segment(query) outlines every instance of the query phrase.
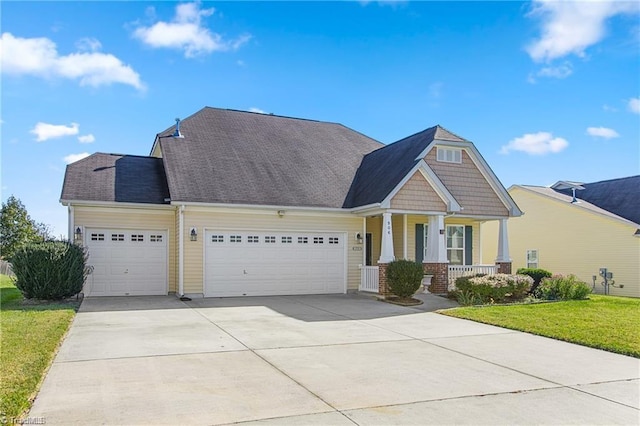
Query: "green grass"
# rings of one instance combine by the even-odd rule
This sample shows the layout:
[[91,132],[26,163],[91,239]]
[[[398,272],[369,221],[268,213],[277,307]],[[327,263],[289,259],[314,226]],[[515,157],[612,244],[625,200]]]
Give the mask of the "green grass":
[[544,336],[640,358],[640,299],[597,295],[590,295],[588,300],[570,301],[551,303],[473,307],[463,307],[440,311],[441,314],[467,319]]
[[68,329],[77,308],[77,303],[53,303],[27,304],[9,277],[0,275],[0,341],[1,345],[0,364],[0,414],[7,419],[20,419],[30,407],[44,374],[50,365],[62,338]]

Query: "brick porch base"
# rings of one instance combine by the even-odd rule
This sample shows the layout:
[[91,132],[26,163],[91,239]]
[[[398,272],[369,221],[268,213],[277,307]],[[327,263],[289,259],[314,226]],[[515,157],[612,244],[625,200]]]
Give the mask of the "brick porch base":
[[448,263],[423,263],[424,274],[434,275],[431,280],[431,284],[428,289],[430,293],[437,294],[446,294],[448,291]]

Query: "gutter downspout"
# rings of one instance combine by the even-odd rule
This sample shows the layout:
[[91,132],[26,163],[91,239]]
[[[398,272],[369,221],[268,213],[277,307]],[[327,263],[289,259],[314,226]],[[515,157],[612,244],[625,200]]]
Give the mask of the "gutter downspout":
[[184,297],[184,212],[185,206],[181,205],[179,208],[179,226],[180,230],[179,239],[179,276],[178,289],[179,297],[182,298]]
[[72,205],[69,204],[67,205],[68,209],[68,233],[67,240],[71,242],[74,238],[75,225],[74,208]]

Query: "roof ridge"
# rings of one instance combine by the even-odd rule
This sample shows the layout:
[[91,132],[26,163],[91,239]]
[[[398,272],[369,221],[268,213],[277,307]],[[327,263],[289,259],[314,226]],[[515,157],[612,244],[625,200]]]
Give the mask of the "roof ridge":
[[451,131],[443,126],[437,123],[435,127],[439,128],[456,137],[464,141],[470,142],[469,140]]
[[330,121],[326,121],[306,118],[289,116],[271,113],[263,113],[252,111],[241,110],[232,108],[222,108],[216,107],[206,106],[202,109],[210,109],[222,111],[226,111],[242,113],[251,114],[269,117],[275,117],[288,119],[295,120],[307,121],[321,123],[330,124],[341,125],[341,123]]
[[629,176],[618,178],[607,179],[599,181],[594,182],[582,183],[585,185],[589,185],[601,183],[616,181],[627,180],[627,179],[640,178],[640,175],[631,175],[633,176]]
[[428,128],[414,133],[408,136],[393,142],[384,145],[378,149],[366,154],[365,156],[373,153],[378,152],[386,148],[394,146],[394,145],[404,141],[420,134],[431,130],[437,127],[438,126],[433,126]]

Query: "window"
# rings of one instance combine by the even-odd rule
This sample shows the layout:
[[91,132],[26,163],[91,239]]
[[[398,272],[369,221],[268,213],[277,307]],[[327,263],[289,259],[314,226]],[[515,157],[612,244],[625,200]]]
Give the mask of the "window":
[[458,163],[462,163],[462,149],[452,148],[437,147],[437,161],[441,162]]
[[298,244],[307,244],[308,242],[308,237],[298,237]]
[[323,244],[324,242],[324,241],[323,237],[314,237],[313,239],[313,243],[316,244]]
[[91,240],[94,241],[104,241],[105,235],[102,233],[92,233],[91,236]]
[[241,243],[242,241],[242,237],[238,235],[231,235],[230,238],[230,242],[233,243]]
[[223,243],[224,241],[224,236],[222,235],[212,235],[211,238],[211,242],[214,243]]
[[464,265],[465,254],[464,245],[465,240],[464,235],[464,225],[446,225],[446,237],[447,257],[451,265]]
[[329,237],[328,242],[330,244],[339,244],[339,238],[337,237]]
[[276,243],[276,237],[274,236],[265,236],[265,243]]
[[144,236],[141,234],[132,234],[131,237],[131,241],[134,242],[143,242],[144,240]]
[[162,242],[163,240],[163,236],[161,235],[150,235],[150,242]]
[[124,241],[124,234],[111,234],[111,241]]
[[527,268],[538,268],[539,261],[538,260],[538,251],[537,249],[533,249],[531,250],[527,250],[526,255],[526,260]]
[[248,236],[247,238],[247,242],[250,243],[259,243],[259,237],[257,236]]
[[288,244],[292,243],[292,237],[288,236],[285,236],[281,237],[281,242],[284,244]]

